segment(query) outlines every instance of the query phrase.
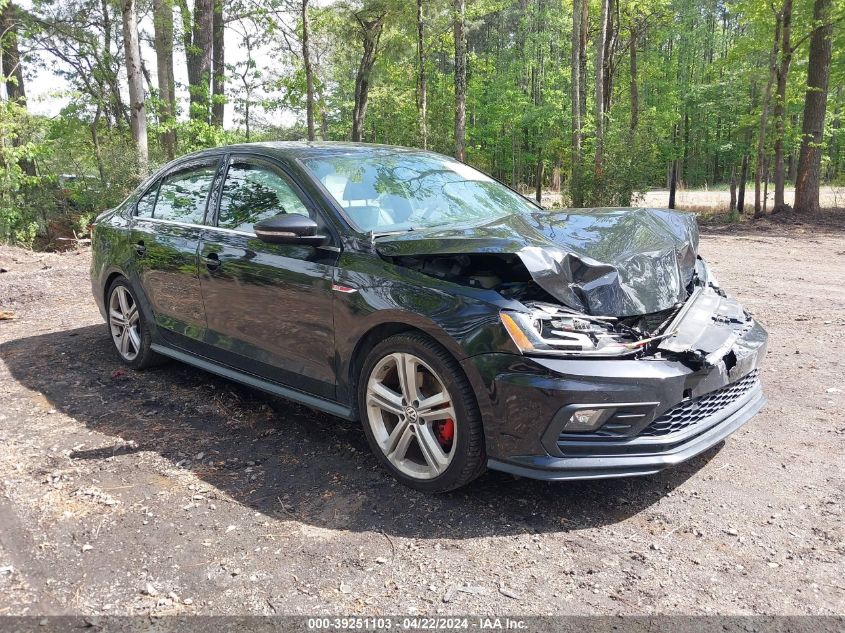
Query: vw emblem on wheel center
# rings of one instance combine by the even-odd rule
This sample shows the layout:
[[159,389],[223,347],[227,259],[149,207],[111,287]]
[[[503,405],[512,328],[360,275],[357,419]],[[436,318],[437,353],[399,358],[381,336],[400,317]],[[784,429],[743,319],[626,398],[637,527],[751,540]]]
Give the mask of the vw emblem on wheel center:
[[418,414],[415,408],[408,406],[405,409],[405,413],[409,421],[413,423],[417,422],[418,418]]

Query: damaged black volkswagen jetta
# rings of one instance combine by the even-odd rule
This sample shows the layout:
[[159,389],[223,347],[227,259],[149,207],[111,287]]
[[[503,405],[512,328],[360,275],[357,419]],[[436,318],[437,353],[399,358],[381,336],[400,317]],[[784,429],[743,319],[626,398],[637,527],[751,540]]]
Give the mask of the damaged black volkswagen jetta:
[[116,208],[96,219],[91,273],[93,292],[121,358],[138,370],[166,356],[346,419],[359,419],[376,458],[401,482],[424,491],[446,491],[470,482],[487,467],[533,478],[556,480],[646,475],[690,458],[723,440],[756,413],[764,402],[757,370],[768,340],[765,331],[734,299],[726,297],[699,254],[695,216],[661,209],[544,210],[493,179],[456,160],[428,152],[395,147],[353,144],[268,143],[223,147],[186,156],[165,166]]

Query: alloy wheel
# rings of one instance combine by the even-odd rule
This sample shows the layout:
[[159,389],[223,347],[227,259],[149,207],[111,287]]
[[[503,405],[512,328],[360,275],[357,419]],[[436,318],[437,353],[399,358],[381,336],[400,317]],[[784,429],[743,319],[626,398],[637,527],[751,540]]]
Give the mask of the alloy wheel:
[[369,376],[366,392],[368,422],[377,443],[389,461],[403,474],[416,479],[432,479],[442,474],[448,467],[454,457],[457,420],[451,396],[437,373],[421,359],[410,353],[398,352],[387,355],[376,364]]
[[113,340],[118,351],[124,359],[131,362],[137,357],[141,349],[141,336],[139,326],[139,314],[138,307],[128,288],[122,285],[115,285],[112,291],[109,302],[109,324]]

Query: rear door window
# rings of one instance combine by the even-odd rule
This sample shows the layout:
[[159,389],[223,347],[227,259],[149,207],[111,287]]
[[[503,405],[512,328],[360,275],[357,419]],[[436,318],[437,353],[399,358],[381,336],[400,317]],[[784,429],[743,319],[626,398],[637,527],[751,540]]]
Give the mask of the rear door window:
[[152,218],[190,224],[203,224],[207,205],[218,164],[216,159],[213,163],[194,165],[170,174],[163,179],[160,187]]

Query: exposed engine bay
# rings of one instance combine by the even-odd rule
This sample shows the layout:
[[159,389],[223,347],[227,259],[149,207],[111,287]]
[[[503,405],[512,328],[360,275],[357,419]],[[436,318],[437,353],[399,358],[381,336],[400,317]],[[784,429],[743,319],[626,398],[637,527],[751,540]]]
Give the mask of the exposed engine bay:
[[538,297],[551,297],[538,287],[533,289],[526,286],[533,284],[531,276],[516,254],[495,254],[479,253],[473,254],[400,256],[392,258],[395,264],[421,272],[430,276],[467,286],[495,290],[504,296],[510,298],[523,298],[527,293],[534,292],[538,293]]

